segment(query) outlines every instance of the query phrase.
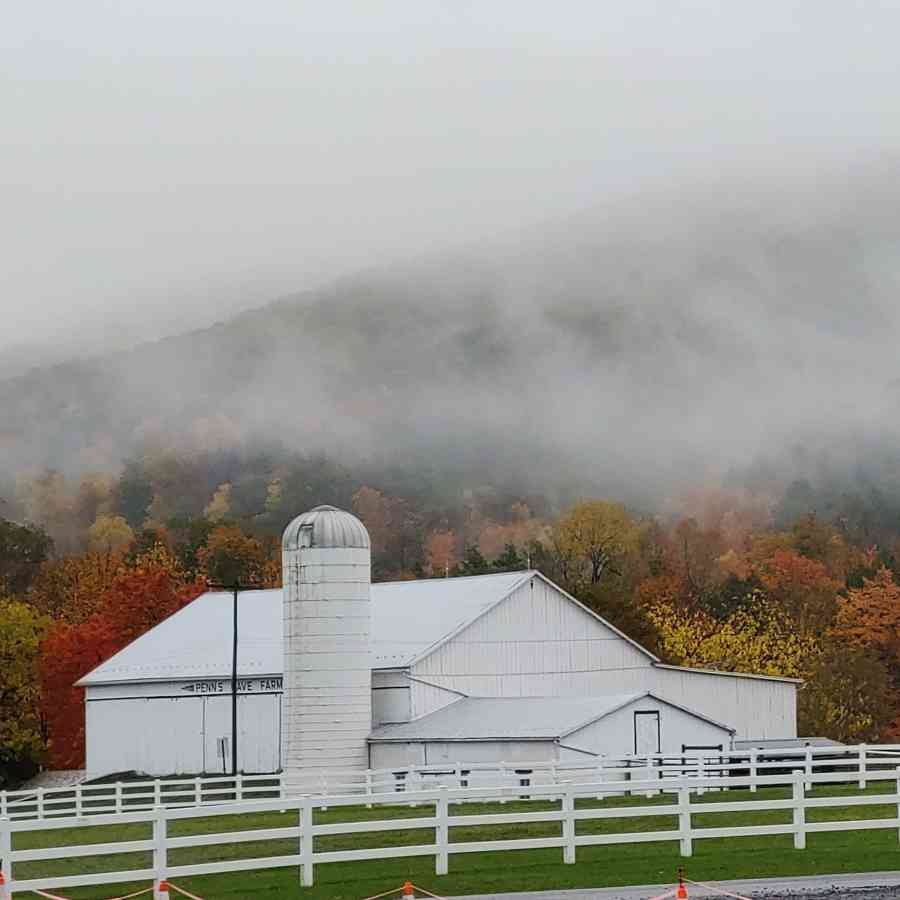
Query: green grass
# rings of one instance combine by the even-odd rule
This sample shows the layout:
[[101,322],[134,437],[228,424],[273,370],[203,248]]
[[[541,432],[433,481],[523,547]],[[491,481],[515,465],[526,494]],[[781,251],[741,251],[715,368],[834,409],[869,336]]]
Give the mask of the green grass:
[[[578,848],[576,865],[563,865],[561,849],[492,852],[450,856],[450,875],[435,877],[433,857],[316,865],[314,888],[300,888],[297,868],[177,879],[178,883],[204,898],[293,898],[309,900],[357,900],[399,885],[406,877],[440,895],[672,882],[678,866],[685,864],[690,876],[698,880],[887,870],[900,869],[900,845],[896,829],[807,835],[807,850],[794,851],[791,835],[694,840],[694,857],[685,861],[679,856],[677,841]],[[14,836],[14,849],[150,838],[149,824],[25,832]],[[16,864],[16,878],[144,868],[150,865],[149,853]],[[171,836],[294,825],[297,821],[296,812],[222,816],[170,822]],[[170,850],[170,865],[296,853],[296,841],[290,840]],[[316,838],[316,851],[432,843],[431,828],[378,833],[323,836]],[[451,842],[521,838],[560,835],[560,823],[519,823],[505,826],[458,826],[451,829]],[[316,811],[316,823],[430,816],[431,807],[394,806],[368,810],[361,806]],[[675,816],[645,817],[577,822],[576,834],[643,832],[676,829]],[[791,810],[733,813],[693,813],[695,827],[743,826],[791,822]],[[894,817],[896,805],[871,805],[807,810],[808,822]],[[451,808],[452,816],[558,808],[556,803],[512,802],[505,804],[467,804]],[[753,795],[746,791],[707,794],[699,800],[704,803],[788,798],[789,791],[767,788]],[[578,800],[578,808],[670,804],[671,797]],[[78,900],[94,900],[125,892],[125,886],[65,890],[61,893]],[[831,786],[814,790],[809,796],[858,796],[855,786]],[[870,787],[869,794],[890,793],[892,782]]]

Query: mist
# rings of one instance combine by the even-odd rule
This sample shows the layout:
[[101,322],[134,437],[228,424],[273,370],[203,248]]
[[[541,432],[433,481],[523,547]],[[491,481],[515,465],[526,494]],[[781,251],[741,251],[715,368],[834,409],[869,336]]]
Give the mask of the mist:
[[891,455],[896,441],[900,120],[896,115],[898,7],[890,3],[764,2],[745,7],[702,2],[490,3],[177,4],[163,0],[145,8],[36,2],[16,9],[2,35],[5,136],[1,150],[3,326],[0,330],[0,475],[7,480],[47,465],[69,472],[114,471],[132,454],[280,446],[372,468],[458,466],[487,481],[513,472],[525,483],[650,501],[682,484],[773,463],[782,482],[823,454],[850,470],[874,448]]
[[603,202],[606,197],[711,174],[769,167],[806,172],[826,162],[883,155],[900,140],[894,93],[898,66],[894,44],[900,11],[890,3],[762,2],[746,8],[703,2],[570,3],[559,9],[532,2],[262,3],[156,3],[140,8],[99,1],[75,6],[57,1],[21,4],[8,15],[2,35],[4,134],[1,150],[4,327],[0,331],[4,374],[77,353],[97,354],[209,324],[282,295],[321,286],[352,271],[477,240]]

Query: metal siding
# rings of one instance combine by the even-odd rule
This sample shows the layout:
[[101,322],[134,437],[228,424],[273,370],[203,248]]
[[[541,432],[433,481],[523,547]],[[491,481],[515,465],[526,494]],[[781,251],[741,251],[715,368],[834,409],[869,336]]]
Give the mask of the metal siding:
[[[294,541],[288,534],[283,554],[284,684],[281,758],[288,792],[300,790],[302,777],[318,771],[367,767],[368,760],[366,740],[372,724],[372,683],[370,630],[370,593],[371,561],[367,541],[354,539],[357,546],[303,547],[303,534]],[[316,527],[330,532],[322,514],[316,516]],[[336,532],[343,533],[349,515],[342,513]]]
[[655,711],[660,713],[660,729],[661,751],[665,753],[680,753],[682,744],[723,744],[726,750],[730,745],[731,735],[727,729],[716,726],[681,710],[650,697],[643,697],[562,739],[563,744],[609,756],[617,756],[634,752],[634,712],[639,711]]
[[[509,596],[442,646],[412,667],[411,674],[473,696],[536,696],[599,695],[631,692],[633,680],[627,677],[628,666],[648,670],[652,661],[608,627],[539,578],[530,578]],[[437,692],[418,691],[413,688],[413,716],[420,716],[440,707],[429,704],[444,700]]]
[[783,738],[796,736],[796,685],[791,683],[734,676],[706,674],[691,671],[653,668],[644,686],[675,702],[702,713],[718,721],[727,723],[736,729],[736,738]]

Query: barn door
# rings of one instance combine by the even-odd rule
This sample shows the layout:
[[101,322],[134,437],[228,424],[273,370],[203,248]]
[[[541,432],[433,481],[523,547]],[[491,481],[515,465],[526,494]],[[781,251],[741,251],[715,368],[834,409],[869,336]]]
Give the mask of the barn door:
[[634,716],[634,746],[636,755],[646,755],[660,752],[660,715],[658,711],[635,711]]

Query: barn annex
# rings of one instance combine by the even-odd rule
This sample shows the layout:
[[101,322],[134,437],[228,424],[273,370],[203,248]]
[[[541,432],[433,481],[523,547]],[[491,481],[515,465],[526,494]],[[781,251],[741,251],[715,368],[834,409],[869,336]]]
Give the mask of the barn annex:
[[[285,532],[285,589],[239,595],[238,762],[244,772],[321,768],[387,767],[455,761],[474,762],[589,758],[598,754],[681,752],[684,745],[728,747],[733,740],[770,740],[796,737],[796,680],[667,666],[536,571],[369,585],[368,534],[351,515],[326,506],[299,517]],[[224,771],[230,762],[232,596],[227,593],[206,593],[85,676],[87,768],[91,776],[131,770],[157,775]]]

